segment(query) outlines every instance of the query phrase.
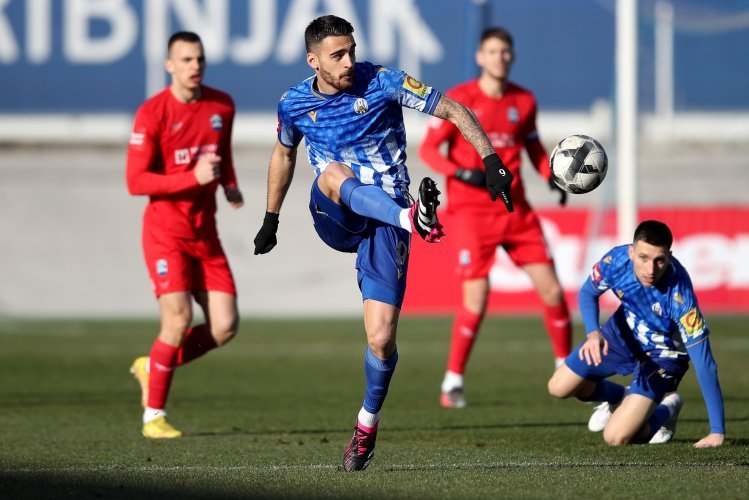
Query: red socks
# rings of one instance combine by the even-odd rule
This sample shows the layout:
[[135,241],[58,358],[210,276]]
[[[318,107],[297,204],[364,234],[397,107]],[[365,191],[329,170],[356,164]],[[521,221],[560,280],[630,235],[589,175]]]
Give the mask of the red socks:
[[483,318],[481,314],[474,313],[462,307],[454,321],[452,329],[452,337],[447,369],[457,374],[463,374],[473,346],[477,338],[478,330]]
[[193,360],[201,356],[207,352],[217,347],[217,345],[206,324],[202,324],[191,328],[186,332],[185,337],[177,354],[176,365],[180,366]]
[[565,301],[560,304],[555,306],[545,306],[544,319],[544,323],[551,342],[555,358],[566,358],[571,352],[572,331],[570,317]]
[[150,354],[150,369],[148,399],[148,407],[154,409],[164,409],[175,366],[179,348],[165,343],[157,338],[152,347]]

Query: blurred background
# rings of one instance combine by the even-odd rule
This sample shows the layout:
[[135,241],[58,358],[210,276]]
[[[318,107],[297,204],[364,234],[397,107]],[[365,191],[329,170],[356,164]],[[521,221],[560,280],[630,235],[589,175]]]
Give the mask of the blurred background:
[[[578,132],[596,137],[608,151],[610,169],[605,183],[591,194],[572,196],[567,208],[560,208],[543,180],[524,166],[529,199],[540,209],[561,280],[573,305],[577,289],[592,263],[610,246],[627,241],[617,234],[617,213],[633,206],[638,218],[655,217],[670,223],[676,238],[674,253],[688,268],[706,312],[749,312],[749,91],[749,0],[581,0],[573,2],[530,0],[523,2],[455,0],[3,0],[0,9],[0,317],[69,316],[156,316],[157,309],[141,254],[140,220],[146,199],[128,196],[124,180],[126,146],[135,110],[145,99],[169,84],[163,65],[168,35],[180,29],[194,30],[203,37],[208,63],[206,84],[230,92],[239,110],[234,130],[235,164],[247,204],[237,212],[220,203],[219,230],[238,284],[240,309],[250,315],[357,315],[361,307],[351,256],[330,251],[315,235],[307,207],[312,172],[302,154],[281,218],[278,247],[266,256],[252,256],[252,241],[264,215],[266,167],[275,138],[277,100],[284,90],[312,74],[305,62],[303,30],[312,18],[333,12],[354,24],[359,59],[401,68],[440,91],[478,75],[473,56],[480,31],[495,24],[508,28],[515,37],[516,62],[510,79],[534,92],[539,103],[539,132],[549,151],[565,136]],[[451,314],[458,298],[449,250],[414,244],[405,314]],[[525,275],[514,270],[500,250],[492,276],[492,313],[533,313],[539,304]],[[406,110],[412,180],[430,173],[415,154],[425,128],[425,116]],[[622,73],[620,30],[622,11],[634,15],[634,28],[626,42],[633,46],[634,68]],[[626,113],[634,113],[634,140],[622,139],[620,119]],[[622,81],[628,81],[635,97],[627,109],[620,101]],[[626,182],[635,183],[632,191],[618,189]]]

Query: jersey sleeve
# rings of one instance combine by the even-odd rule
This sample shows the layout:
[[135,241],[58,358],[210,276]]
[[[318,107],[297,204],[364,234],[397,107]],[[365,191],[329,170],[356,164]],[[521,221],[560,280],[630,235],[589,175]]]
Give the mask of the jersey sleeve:
[[385,95],[398,102],[401,106],[417,110],[427,114],[433,114],[440,99],[442,94],[435,89],[419,81],[400,70],[389,68],[379,67],[377,77],[384,91]]
[[290,116],[286,99],[287,93],[284,93],[279,101],[277,114],[278,118],[277,133],[278,141],[287,148],[292,149],[298,146],[304,135],[293,125],[293,121]]
[[232,105],[225,134],[222,138],[223,143],[221,148],[222,166],[220,181],[223,187],[237,187],[238,185],[233,159],[232,141],[233,127],[235,115],[235,108],[232,102]]
[[725,422],[724,405],[721,388],[719,383],[717,365],[712,354],[709,338],[704,338],[703,341],[688,346],[687,350],[694,367],[707,409],[711,433],[725,434]]
[[457,133],[457,129],[451,122],[432,116],[429,120],[427,131],[423,140],[419,148],[419,156],[430,168],[447,176],[453,176],[460,165],[457,165],[448,159],[442,152],[442,145],[446,142],[450,142],[453,136]]
[[128,148],[126,171],[126,179],[129,192],[134,195],[144,195],[153,196],[179,193],[193,188],[199,185],[192,171],[168,175],[152,171],[162,163],[159,141],[160,132],[157,122],[143,106],[137,112],[130,138]]
[[537,105],[533,99],[527,122],[527,127],[524,139],[526,149],[533,165],[542,177],[547,181],[551,176],[549,160],[547,153],[540,140],[536,125]]
[[588,278],[584,282],[579,293],[579,305],[581,314],[587,334],[600,329],[599,318],[600,314],[599,297],[610,288],[609,281],[610,270],[612,259],[611,254],[605,256],[599,261],[595,263]]
[[683,288],[674,294],[678,296],[679,300],[674,302],[678,305],[672,309],[672,321],[674,321],[681,335],[682,340],[687,348],[704,340],[708,336],[709,331],[699,308],[696,297],[691,287]]

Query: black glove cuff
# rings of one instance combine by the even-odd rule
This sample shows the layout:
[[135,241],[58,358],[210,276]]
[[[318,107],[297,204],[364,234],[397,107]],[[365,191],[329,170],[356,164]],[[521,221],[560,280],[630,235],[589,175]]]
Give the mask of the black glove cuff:
[[493,171],[497,171],[501,168],[504,168],[504,165],[500,158],[496,153],[493,153],[482,159],[486,172]]
[[264,223],[268,223],[278,225],[279,221],[279,214],[270,212],[266,212],[265,216],[263,220]]

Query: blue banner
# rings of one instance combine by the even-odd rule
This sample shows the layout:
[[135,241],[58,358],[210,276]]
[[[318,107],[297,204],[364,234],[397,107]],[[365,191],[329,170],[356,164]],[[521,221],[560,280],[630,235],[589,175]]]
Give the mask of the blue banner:
[[[355,28],[358,58],[401,68],[442,91],[477,74],[474,57],[478,35],[484,27],[496,24],[506,27],[514,34],[517,58],[511,79],[536,92],[542,110],[588,110],[595,100],[613,98],[615,21],[614,0],[585,1],[531,0],[524,2],[459,0],[0,0],[0,112],[63,113],[133,112],[145,98],[169,84],[163,65],[167,39],[172,32],[183,29],[199,32],[204,42],[209,67],[205,83],[231,93],[241,112],[272,111],[284,90],[312,73],[305,61],[303,30],[318,15],[334,13],[351,21]],[[677,22],[675,37],[676,108],[749,109],[749,76],[741,48],[749,45],[749,30],[739,24],[732,29],[706,31],[682,29]],[[653,25],[651,11],[640,12],[640,71],[642,106],[652,105]]]

